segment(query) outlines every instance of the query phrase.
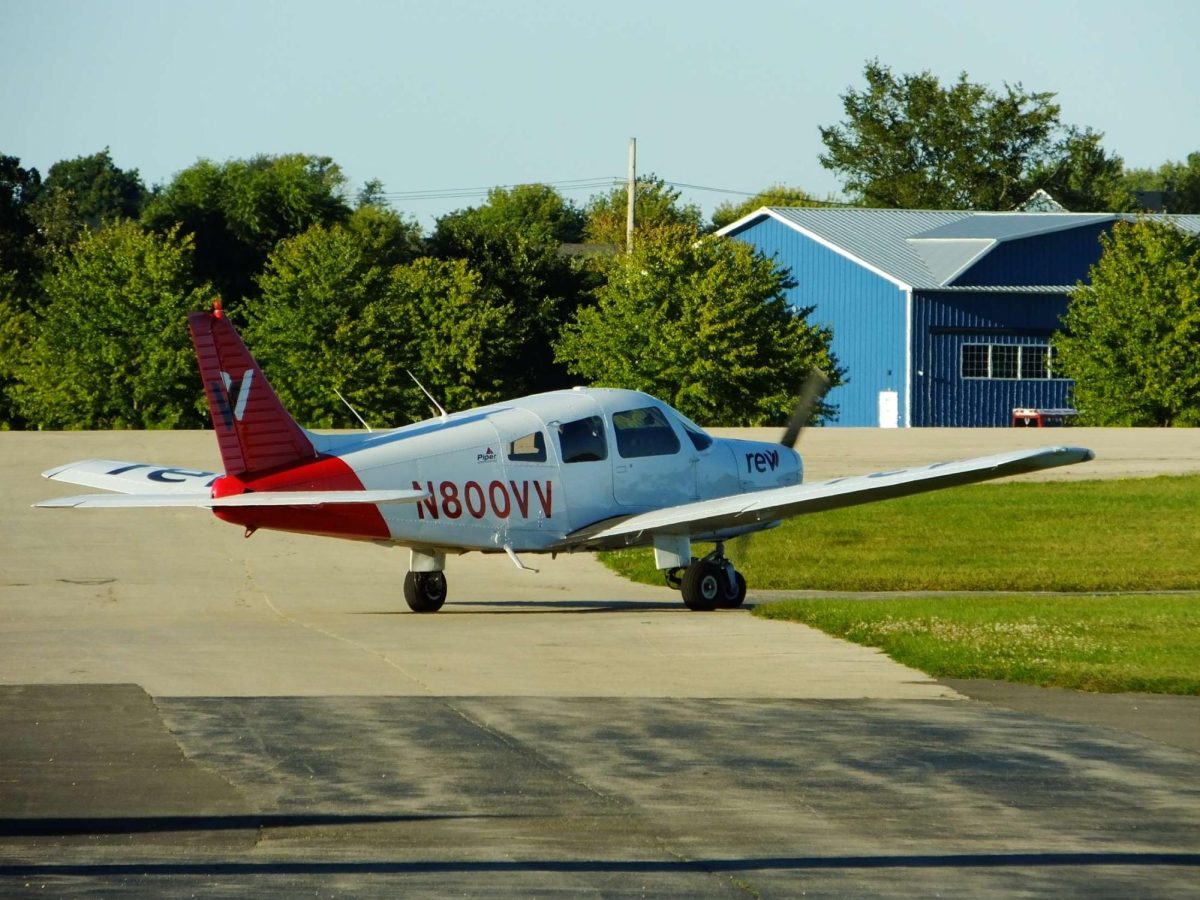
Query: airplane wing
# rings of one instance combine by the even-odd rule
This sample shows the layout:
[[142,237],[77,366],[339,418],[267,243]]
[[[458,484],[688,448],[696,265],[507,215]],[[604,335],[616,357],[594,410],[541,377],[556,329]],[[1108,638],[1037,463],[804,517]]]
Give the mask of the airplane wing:
[[208,508],[290,506],[319,506],[329,504],[370,504],[415,502],[424,498],[427,492],[418,490],[280,491],[262,491],[215,498],[211,496],[211,486],[220,473],[157,465],[107,460],[87,460],[51,469],[41,474],[48,479],[121,492],[114,494],[92,494],[55,498],[34,504],[41,508],[112,508],[195,507]]
[[772,489],[685,504],[618,519],[610,519],[572,533],[560,544],[561,549],[610,549],[649,543],[656,534],[687,535],[695,539],[718,539],[768,527],[792,516],[861,504],[1092,460],[1093,452],[1084,448],[1055,447],[1008,453],[820,482]]

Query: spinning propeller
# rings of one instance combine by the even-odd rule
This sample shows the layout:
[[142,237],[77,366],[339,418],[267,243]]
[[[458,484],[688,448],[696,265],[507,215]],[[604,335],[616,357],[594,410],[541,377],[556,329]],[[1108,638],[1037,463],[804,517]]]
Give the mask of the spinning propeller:
[[[814,366],[806,378],[801,388],[798,400],[793,409],[779,443],[790,449],[794,449],[797,444],[803,430],[808,424],[817,405],[831,386],[830,378],[822,371]],[[749,548],[752,534],[748,533],[736,538],[736,551],[738,556],[744,559]]]
[[791,448],[795,447],[803,429],[808,423],[815,408],[830,387],[830,379],[820,369],[813,367],[802,386],[798,401],[792,412],[780,441],[781,445]]

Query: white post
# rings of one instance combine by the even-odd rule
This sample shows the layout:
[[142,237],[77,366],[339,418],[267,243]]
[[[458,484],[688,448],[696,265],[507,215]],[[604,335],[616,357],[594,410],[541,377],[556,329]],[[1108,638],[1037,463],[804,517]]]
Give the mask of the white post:
[[632,252],[633,246],[633,236],[635,224],[636,170],[636,138],[630,138],[629,146],[627,194],[627,222],[626,227],[627,253]]

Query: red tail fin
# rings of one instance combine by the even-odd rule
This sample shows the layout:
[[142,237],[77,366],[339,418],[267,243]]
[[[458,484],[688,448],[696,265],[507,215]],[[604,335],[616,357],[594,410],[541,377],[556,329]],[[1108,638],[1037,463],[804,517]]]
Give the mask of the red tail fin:
[[189,315],[189,327],[226,473],[234,475],[252,474],[293,463],[311,460],[316,456],[316,451],[304,431],[289,415],[235,329],[223,313],[218,300],[214,313],[193,313]]

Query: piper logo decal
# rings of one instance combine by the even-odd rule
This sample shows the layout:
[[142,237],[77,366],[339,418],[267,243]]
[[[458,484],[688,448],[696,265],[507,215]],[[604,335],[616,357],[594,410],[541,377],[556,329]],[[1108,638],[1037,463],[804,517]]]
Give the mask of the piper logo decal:
[[230,374],[224,371],[220,371],[221,381],[209,383],[226,427],[232,427],[235,419],[239,422],[243,419],[250,392],[254,369],[247,369],[237,381],[233,380]]

